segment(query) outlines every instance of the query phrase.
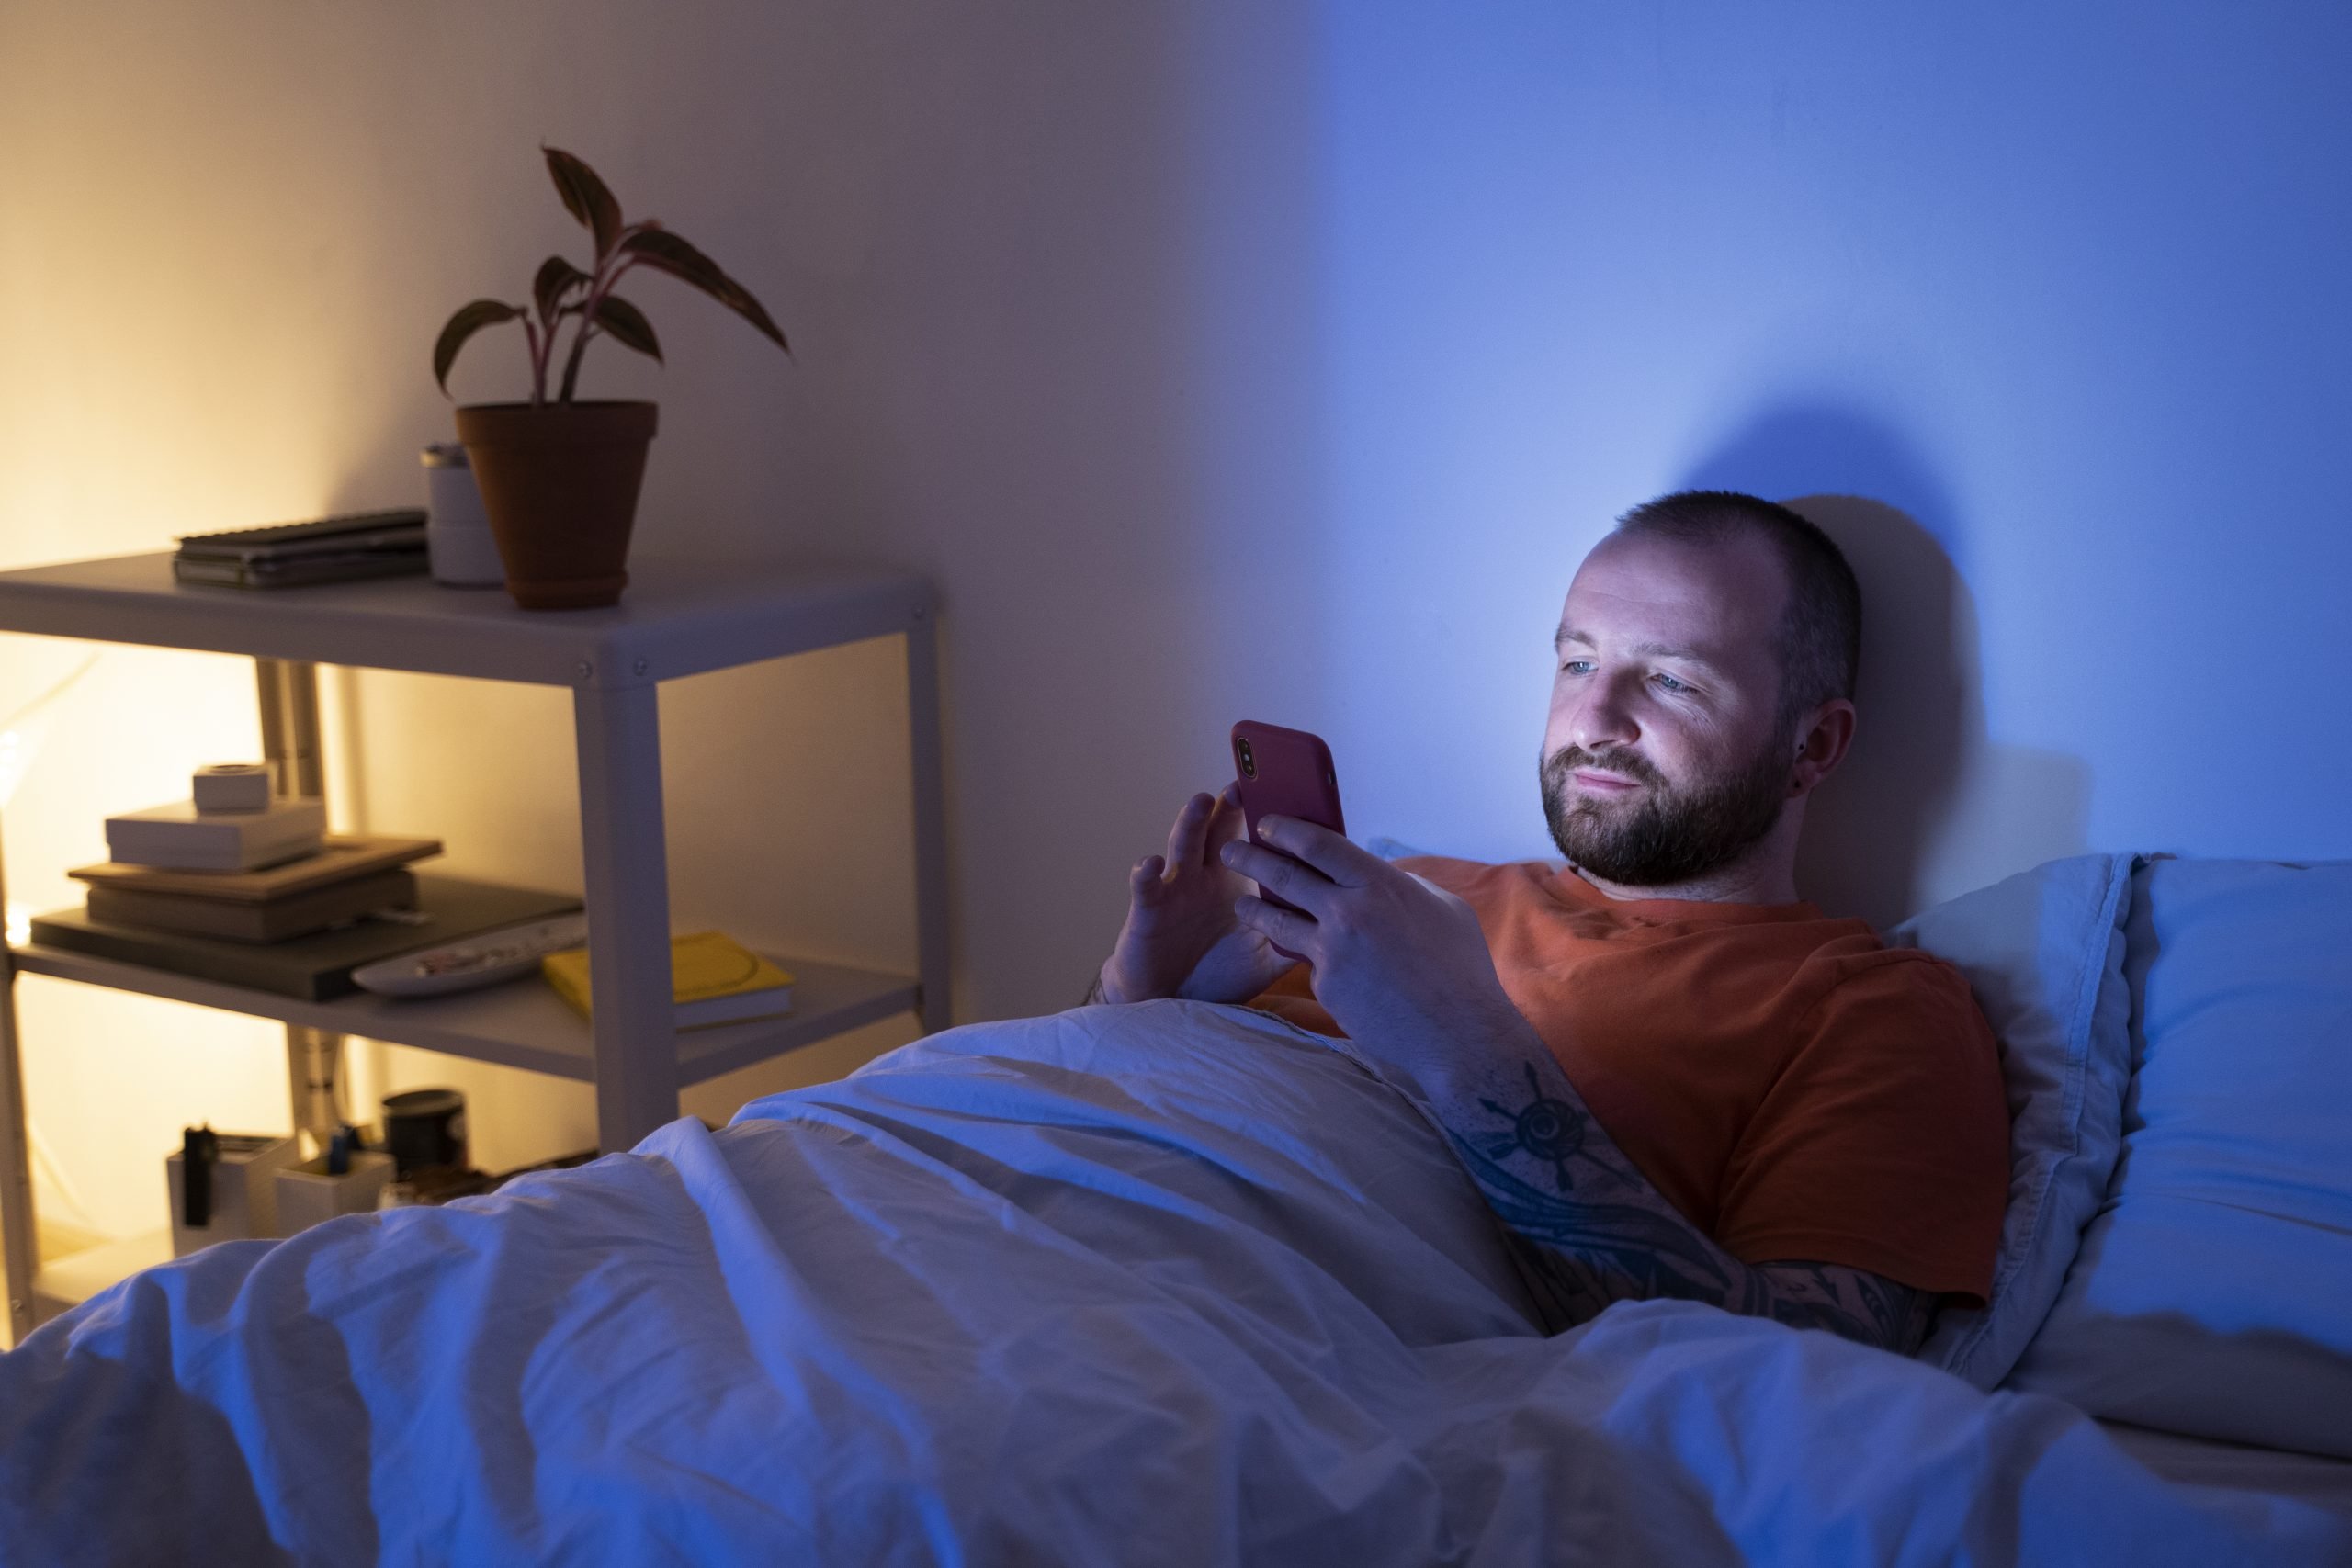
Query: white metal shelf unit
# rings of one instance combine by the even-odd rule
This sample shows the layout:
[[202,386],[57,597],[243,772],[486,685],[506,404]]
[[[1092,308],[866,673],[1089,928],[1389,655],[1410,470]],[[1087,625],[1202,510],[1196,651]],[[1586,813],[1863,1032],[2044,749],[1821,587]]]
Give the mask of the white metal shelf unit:
[[[311,1029],[382,1039],[594,1081],[602,1148],[624,1149],[678,1113],[678,1089],[910,1008],[928,1032],[950,1022],[944,795],[933,592],[912,572],[851,567],[786,569],[686,558],[633,558],[629,590],[619,606],[560,613],[521,612],[500,594],[444,589],[424,578],[385,579],[263,592],[175,583],[166,552],[0,571],[0,631],[223,652],[303,664],[334,664],[563,686],[572,690],[593,976],[594,1028],[532,987],[424,1003],[394,1003],[362,997],[317,1005],[35,946],[0,950],[0,1229],[14,1335],[29,1331],[34,1238],[14,981],[20,971],[220,1007]],[[884,635],[905,637],[912,777],[918,975],[890,976],[786,957],[801,978],[788,1019],[678,1033],[670,1020],[667,872],[657,711],[659,682]]]

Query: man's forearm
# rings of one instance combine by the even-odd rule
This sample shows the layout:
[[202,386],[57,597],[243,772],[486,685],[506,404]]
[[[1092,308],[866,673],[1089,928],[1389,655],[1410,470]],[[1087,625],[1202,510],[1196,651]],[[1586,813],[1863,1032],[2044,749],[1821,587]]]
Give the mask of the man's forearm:
[[1589,1320],[1615,1301],[1665,1297],[1693,1300],[1907,1352],[1922,1337],[1934,1297],[1858,1270],[1801,1262],[1747,1264],[1732,1256],[1678,1212],[1615,1145],[1544,1046],[1522,1022],[1502,1048],[1466,1052],[1410,1069],[1411,1084],[1490,1205],[1519,1243],[1522,1265],[1552,1331]]
[[1316,994],[1363,1055],[1430,1114],[1519,1246],[1541,1308],[1555,1329],[1589,1319],[1616,1300],[1685,1297],[1906,1351],[1917,1342],[1933,1297],[1846,1265],[1802,1261],[1742,1263],[1676,1212],[1613,1144],[1502,987],[1478,913],[1456,895],[1385,863],[1317,825],[1271,814],[1259,818],[1255,841],[1237,839],[1219,852],[1224,865],[1256,881],[1266,897],[1245,896],[1235,903],[1236,919],[1274,951],[1297,954],[1312,966]]

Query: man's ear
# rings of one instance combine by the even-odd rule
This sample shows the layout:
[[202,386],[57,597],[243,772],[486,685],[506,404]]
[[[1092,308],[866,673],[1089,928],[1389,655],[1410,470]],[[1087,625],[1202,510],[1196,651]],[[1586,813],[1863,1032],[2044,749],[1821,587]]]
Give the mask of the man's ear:
[[1811,793],[1841,764],[1850,747],[1858,716],[1853,703],[1840,697],[1822,704],[1797,734],[1789,797],[1797,798]]

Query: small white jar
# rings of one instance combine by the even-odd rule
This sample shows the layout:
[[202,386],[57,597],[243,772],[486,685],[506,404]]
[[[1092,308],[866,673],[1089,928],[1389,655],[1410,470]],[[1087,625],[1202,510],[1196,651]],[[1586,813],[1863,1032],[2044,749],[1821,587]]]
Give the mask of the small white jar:
[[430,570],[435,580],[446,585],[464,587],[503,587],[505,575],[465,447],[455,442],[426,445],[420,459],[426,471],[428,494],[426,536]]

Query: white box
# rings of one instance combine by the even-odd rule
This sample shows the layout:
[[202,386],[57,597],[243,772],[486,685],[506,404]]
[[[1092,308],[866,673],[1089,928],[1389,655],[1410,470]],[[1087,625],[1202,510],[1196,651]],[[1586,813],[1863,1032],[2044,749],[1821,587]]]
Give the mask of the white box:
[[277,1174],[296,1162],[299,1150],[294,1138],[219,1133],[219,1157],[210,1174],[212,1201],[209,1224],[189,1228],[184,1223],[182,1154],[175,1150],[166,1161],[174,1257],[184,1256],[218,1241],[277,1237]]
[[277,799],[259,811],[199,813],[193,799],[113,816],[105,820],[109,857],[118,863],[178,870],[235,872],[257,869],[296,858],[319,849],[326,825],[322,804],[315,798]]
[[325,1156],[278,1171],[276,1179],[277,1235],[289,1237],[312,1225],[346,1213],[374,1212],[382,1189],[392,1178],[395,1164],[390,1155],[371,1149],[352,1152],[348,1172],[340,1176],[328,1174]]

